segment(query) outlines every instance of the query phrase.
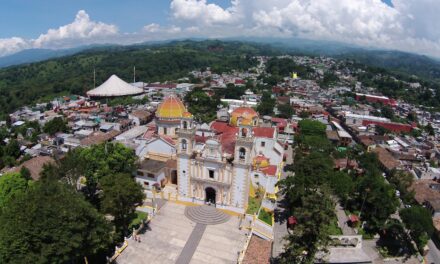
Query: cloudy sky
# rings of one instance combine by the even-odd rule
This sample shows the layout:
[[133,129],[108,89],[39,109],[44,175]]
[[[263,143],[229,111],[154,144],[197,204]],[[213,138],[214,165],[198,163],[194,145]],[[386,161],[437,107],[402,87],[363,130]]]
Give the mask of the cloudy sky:
[[274,37],[287,38],[296,37],[319,40],[330,40],[370,47],[401,50],[440,57],[440,0],[247,0],[126,0],[122,1],[110,0],[41,0],[37,1],[21,0],[0,0],[0,56],[9,55],[24,49],[35,48],[69,48],[82,45],[107,43],[128,44],[157,40],[197,37],[217,38],[228,37]]

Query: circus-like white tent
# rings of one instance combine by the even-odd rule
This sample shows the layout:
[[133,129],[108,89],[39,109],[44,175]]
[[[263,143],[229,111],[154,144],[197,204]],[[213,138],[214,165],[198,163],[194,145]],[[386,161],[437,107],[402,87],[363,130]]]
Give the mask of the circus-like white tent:
[[92,97],[115,97],[122,96],[135,95],[143,93],[143,89],[139,88],[129,84],[121,79],[117,75],[112,75],[109,79],[99,86],[87,92],[87,96]]

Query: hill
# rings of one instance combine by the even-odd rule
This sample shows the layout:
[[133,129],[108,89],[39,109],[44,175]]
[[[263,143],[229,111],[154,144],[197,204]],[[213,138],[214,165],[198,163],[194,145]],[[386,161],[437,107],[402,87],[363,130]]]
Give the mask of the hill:
[[257,54],[275,55],[277,50],[268,45],[236,42],[211,41],[176,41],[164,44],[157,44],[126,46],[96,47],[73,55],[31,64],[0,69],[0,105],[5,106],[0,109],[0,114],[8,113],[21,106],[52,98],[59,95],[72,94],[83,94],[93,87],[93,72],[96,68],[96,83],[99,84],[106,80],[110,75],[115,74],[127,81],[131,81],[133,77],[133,66],[136,66],[137,79],[147,82],[173,80],[186,76],[190,70],[211,67],[213,71],[221,72],[236,69],[247,69],[257,63],[250,57]]
[[65,56],[72,55],[86,49],[90,48],[89,46],[80,47],[69,49],[56,50],[48,49],[30,49],[24,50],[8,56],[0,57],[0,68],[16,65],[22,64],[26,64],[60,57]]
[[436,81],[440,80],[440,61],[426,56],[397,51],[364,50],[358,50],[341,54],[335,57],[347,59],[352,59],[360,63],[368,65],[387,69],[397,73],[413,75],[426,79],[436,80]]

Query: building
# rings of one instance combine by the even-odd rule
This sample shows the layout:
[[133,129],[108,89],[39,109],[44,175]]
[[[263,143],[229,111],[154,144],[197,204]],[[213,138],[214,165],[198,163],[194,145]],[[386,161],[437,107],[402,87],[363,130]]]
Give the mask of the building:
[[359,101],[363,99],[364,99],[368,102],[373,103],[381,103],[385,105],[388,105],[392,107],[396,107],[398,105],[396,100],[388,98],[389,97],[384,96],[370,95],[368,94],[356,93],[356,100]]
[[87,96],[94,98],[105,97],[110,97],[129,96],[138,95],[144,93],[143,89],[134,86],[129,84],[121,79],[117,75],[112,75],[109,79],[99,86],[87,92]]
[[284,147],[277,139],[277,130],[272,127],[258,127],[259,116],[251,107],[243,106],[237,108],[231,113],[229,122],[215,121],[210,124],[211,133],[206,133],[202,136],[198,135],[195,127],[192,118],[182,119],[181,125],[178,131],[177,161],[178,179],[178,191],[179,199],[186,201],[208,202],[224,208],[243,213],[247,206],[250,189],[263,188],[269,196],[276,193],[276,184],[278,180],[279,167],[283,160]]

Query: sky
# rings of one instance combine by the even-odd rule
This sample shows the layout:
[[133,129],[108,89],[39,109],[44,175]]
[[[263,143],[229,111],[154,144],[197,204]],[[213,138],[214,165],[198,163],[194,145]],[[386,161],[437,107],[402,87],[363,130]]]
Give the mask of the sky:
[[299,38],[334,41],[374,48],[399,50],[440,57],[440,0],[246,0],[74,0],[0,0],[0,56],[12,54],[25,49],[36,48],[61,49],[93,44],[134,44],[148,41],[196,37],[201,38],[255,37]]

